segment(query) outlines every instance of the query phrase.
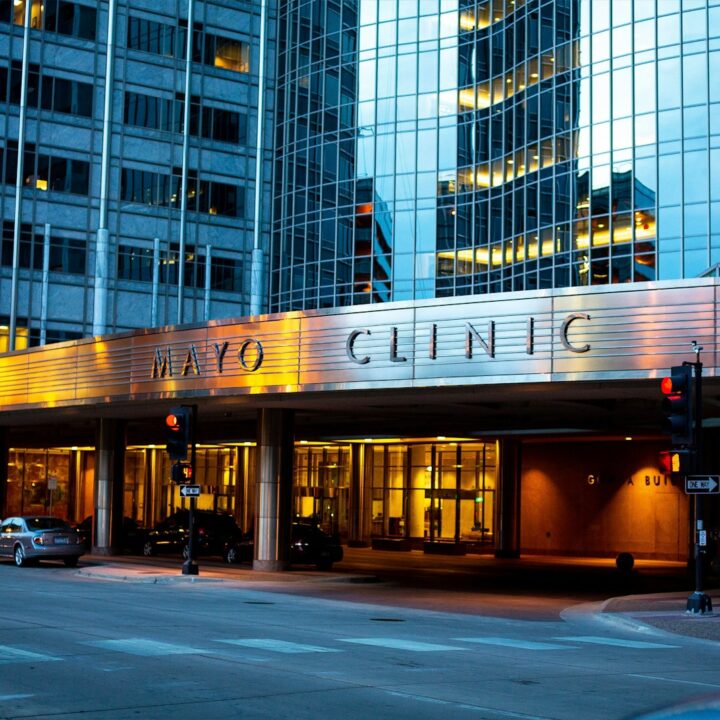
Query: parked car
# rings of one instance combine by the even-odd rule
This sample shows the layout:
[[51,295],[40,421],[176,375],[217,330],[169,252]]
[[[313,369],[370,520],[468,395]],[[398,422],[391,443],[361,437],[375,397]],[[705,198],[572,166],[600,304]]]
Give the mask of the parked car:
[[[243,538],[242,532],[230,514],[197,509],[194,513],[195,539],[195,552],[199,555],[220,555],[227,559],[228,549],[241,542]],[[143,555],[150,556],[161,553],[182,553],[183,557],[187,557],[189,540],[188,523],[190,513],[186,510],[178,510],[147,533],[143,545]]]
[[82,538],[67,522],[59,518],[46,516],[7,517],[0,525],[0,556],[13,558],[17,566],[23,566],[44,559],[62,560],[67,567],[75,567],[80,556],[84,554],[85,550]]
[[[297,521],[292,523],[290,560],[291,564],[313,564],[320,570],[331,570],[333,563],[343,560],[343,549],[337,538],[325,532],[314,523],[306,521]],[[227,561],[231,563],[242,562],[251,562],[254,556],[254,541],[251,534],[235,547],[230,547],[225,554]]]
[[[127,517],[123,517],[122,526],[119,542],[119,546],[122,551],[131,554],[138,554],[143,552],[143,548],[146,535],[146,530],[139,525],[134,519]],[[93,516],[88,516],[76,526],[77,533],[82,537],[87,552],[91,551],[92,543],[92,530]]]

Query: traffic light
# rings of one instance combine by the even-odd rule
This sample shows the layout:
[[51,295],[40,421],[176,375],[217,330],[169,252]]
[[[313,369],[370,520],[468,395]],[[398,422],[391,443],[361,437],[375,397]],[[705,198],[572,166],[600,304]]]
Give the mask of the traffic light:
[[171,467],[171,482],[178,484],[192,483],[192,465],[177,461]]
[[167,452],[171,459],[177,461],[186,459],[188,455],[188,446],[191,436],[192,411],[190,407],[181,406],[172,409],[165,419],[166,429],[166,446]]
[[661,387],[664,397],[662,407],[665,418],[663,424],[663,430],[671,436],[672,445],[691,445],[693,441],[694,422],[693,401],[693,370],[691,365],[672,366],[670,376],[662,378]]
[[686,450],[673,450],[669,451],[661,451],[659,455],[659,465],[661,470],[667,475],[682,475],[687,474],[691,471],[690,464],[690,453]]

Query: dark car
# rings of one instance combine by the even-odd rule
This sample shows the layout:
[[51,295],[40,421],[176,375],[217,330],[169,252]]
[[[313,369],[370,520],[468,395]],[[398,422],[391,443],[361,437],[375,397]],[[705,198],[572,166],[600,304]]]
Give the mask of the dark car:
[[[320,570],[331,570],[333,563],[343,560],[343,549],[337,538],[325,532],[314,523],[310,522],[297,521],[292,523],[290,560],[292,564],[309,564],[314,565]],[[237,545],[227,549],[226,560],[231,563],[240,562],[251,562],[254,556],[254,543],[251,534]]]
[[62,560],[67,567],[76,567],[79,558],[85,551],[81,537],[65,520],[56,517],[44,516],[7,517],[0,525],[0,556],[11,557],[18,567],[47,559]]
[[[242,542],[243,538],[242,532],[230,514],[197,509],[194,513],[195,543],[194,548],[196,554],[211,555],[220,555],[227,560],[229,549]],[[189,512],[185,510],[178,510],[147,533],[143,546],[143,555],[150,556],[161,553],[182,553],[183,557],[187,557],[189,541]]]
[[[134,519],[127,517],[123,517],[120,537],[119,540],[119,546],[122,551],[131,554],[137,554],[142,552],[144,544],[146,532]],[[76,526],[76,530],[83,539],[87,551],[90,552],[92,545],[92,530],[93,516],[88,516]]]

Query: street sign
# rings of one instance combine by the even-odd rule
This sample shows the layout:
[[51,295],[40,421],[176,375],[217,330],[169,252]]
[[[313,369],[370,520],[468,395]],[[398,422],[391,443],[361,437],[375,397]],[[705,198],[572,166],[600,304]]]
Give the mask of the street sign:
[[717,494],[720,490],[720,476],[713,476],[692,475],[686,476],[685,483],[685,490],[686,494]]
[[183,485],[179,487],[181,496],[186,497],[200,496],[200,485]]

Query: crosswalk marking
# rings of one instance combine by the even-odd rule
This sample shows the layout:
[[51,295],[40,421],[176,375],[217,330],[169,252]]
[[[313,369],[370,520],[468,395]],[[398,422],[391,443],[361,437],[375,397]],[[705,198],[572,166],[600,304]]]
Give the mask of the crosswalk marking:
[[351,643],[417,652],[424,652],[458,650],[464,650],[465,648],[447,645],[436,644],[393,638],[351,638],[353,639],[341,638],[341,642]]
[[472,637],[470,638],[451,638],[455,641],[482,644],[502,646],[525,650],[557,650],[578,649],[571,645],[562,645],[553,643],[541,642],[537,642],[498,637]]
[[7,646],[0,645],[0,664],[39,662],[58,661],[62,658],[45,654],[37,653]]
[[206,650],[180,645],[172,644],[141,638],[130,638],[126,639],[91,641],[84,642],[84,644],[103,649],[127,653],[128,654],[142,656],[156,656],[186,654],[196,654],[207,652]]
[[317,646],[290,642],[281,640],[271,639],[254,639],[247,638],[243,639],[222,639],[217,642],[269,651],[289,654],[341,652],[340,650]]
[[573,642],[612,646],[636,649],[674,649],[681,646],[673,645],[615,638],[609,638],[597,636],[573,636],[571,637],[557,637],[553,639],[569,642]]

